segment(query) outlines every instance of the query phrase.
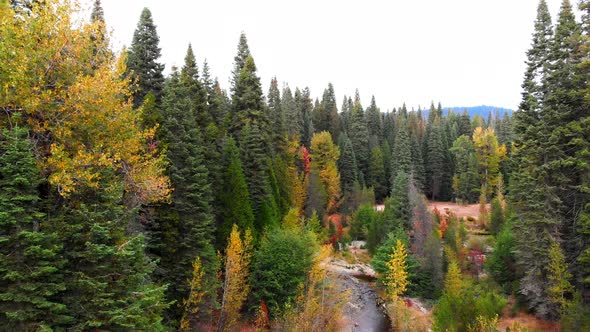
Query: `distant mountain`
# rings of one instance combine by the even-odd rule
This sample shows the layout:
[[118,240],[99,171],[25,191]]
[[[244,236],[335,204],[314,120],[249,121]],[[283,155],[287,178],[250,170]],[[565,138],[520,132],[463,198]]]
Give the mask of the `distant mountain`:
[[514,111],[510,109],[500,107],[481,105],[483,106],[461,107],[449,107],[443,108],[444,115],[448,114],[448,110],[452,110],[456,113],[462,113],[466,109],[471,118],[472,118],[476,115],[482,116],[485,120],[491,112],[495,115],[497,111],[500,117],[504,117],[504,114],[512,115]]
[[[471,119],[477,114],[485,119],[487,119],[491,111],[495,115],[497,111],[500,117],[504,117],[504,114],[512,115],[514,111],[510,109],[500,107],[481,105],[482,106],[460,107],[447,107],[443,108],[443,112],[445,116],[448,115],[449,111],[451,110],[457,114],[462,114],[466,109]],[[429,110],[427,109],[422,111],[423,118],[427,118],[429,114]]]

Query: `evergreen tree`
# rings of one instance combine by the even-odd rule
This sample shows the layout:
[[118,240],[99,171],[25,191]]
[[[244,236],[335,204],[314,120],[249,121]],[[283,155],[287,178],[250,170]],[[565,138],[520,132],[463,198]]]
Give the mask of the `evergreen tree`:
[[369,145],[369,134],[364,112],[358,96],[358,91],[350,113],[350,128],[348,131],[348,135],[351,141],[359,169],[360,175],[362,175],[363,182],[367,177],[370,158]]
[[314,131],[314,127],[312,117],[313,106],[312,101],[310,94],[310,90],[306,88],[302,91],[296,90],[295,95],[295,103],[297,110],[296,114],[302,117],[298,121],[301,125],[299,135],[301,144],[307,147],[310,147],[311,141]]
[[216,246],[224,248],[232,227],[235,223],[240,229],[249,229],[254,231],[254,217],[251,205],[251,200],[243,170],[238,149],[233,138],[230,137],[227,141],[224,148],[224,166],[225,171],[223,175],[222,185],[218,192],[220,205],[223,207],[219,213]]
[[345,202],[344,206],[349,206],[353,197],[353,191],[355,183],[358,181],[358,169],[352,144],[344,131],[339,138],[339,150],[341,151],[341,155],[338,161],[338,169],[340,174],[341,184],[341,189],[344,196]]
[[285,118],[281,102],[280,92],[278,87],[278,83],[276,77],[271,80],[268,96],[268,103],[270,122],[271,137],[271,141],[276,153],[282,146],[286,144],[285,139]]
[[398,173],[402,172],[406,174],[410,174],[412,163],[411,147],[407,124],[405,120],[401,120],[402,122],[398,125],[398,129],[395,137],[395,141],[392,152],[391,165],[391,182],[393,185],[394,180]]
[[55,232],[49,231],[45,224],[51,222],[40,212],[41,202],[37,188],[41,180],[32,151],[33,147],[28,138],[28,130],[16,127],[10,130],[4,129],[0,137],[0,209],[0,300],[0,324],[5,330],[22,331],[44,330],[63,323],[68,320],[65,306],[59,299],[60,292],[65,289],[62,271],[65,262],[60,258],[62,247]]
[[133,96],[134,106],[137,107],[142,104],[146,95],[151,92],[155,95],[157,104],[161,101],[164,84],[164,77],[163,75],[164,65],[157,62],[160,57],[159,38],[153,21],[151,11],[145,7],[142,11],[131,45],[128,51],[127,64],[127,68],[137,80],[137,88]]
[[323,111],[322,116],[320,119],[319,123],[314,123],[315,131],[329,131],[333,138],[338,138],[340,134],[341,130],[340,117],[339,117],[334,89],[332,83],[329,83],[323,94],[321,103]]
[[241,32],[239,40],[237,53],[234,59],[234,69],[232,70],[231,89],[232,94],[235,94],[237,90],[237,85],[242,71],[246,64],[247,58],[252,56],[247,42],[247,38],[244,32]]
[[[193,57],[190,47],[181,73],[173,72],[166,86],[163,102],[163,119],[161,131],[162,140],[166,147],[169,164],[168,174],[175,189],[169,206],[164,205],[159,208],[156,236],[158,240],[157,254],[160,258],[161,279],[171,285],[168,289],[168,299],[176,301],[180,305],[190,291],[188,281],[191,277],[193,260],[198,256],[202,259],[204,269],[208,274],[206,279],[209,288],[214,281],[216,258],[212,244],[215,228],[213,224],[211,209],[212,196],[208,174],[203,158],[202,139],[196,125],[198,114],[205,111]],[[175,326],[179,317],[179,310],[170,310],[169,317]],[[208,288],[209,296],[213,290]]]
[[[76,330],[101,329],[108,330],[144,329],[162,330],[162,312],[170,305],[164,296],[165,287],[156,286],[149,280],[155,267],[145,254],[143,235],[125,236],[126,228],[135,214],[120,204],[123,192],[121,186],[105,183],[100,186],[109,190],[82,190],[77,197],[72,197],[58,208],[58,215],[50,227],[53,231],[57,232],[63,246],[63,257],[68,261],[63,269],[66,290],[60,295],[60,300],[68,309],[67,315],[74,318],[62,325],[65,329]],[[109,174],[105,172],[104,179],[108,179]]]
[[380,144],[380,140],[382,131],[382,126],[380,112],[379,108],[376,105],[375,97],[373,96],[371,100],[370,106],[367,108],[366,113],[367,128],[369,133],[369,145],[370,149],[372,149]]
[[265,110],[260,80],[256,73],[256,67],[253,58],[250,56],[246,58],[234,87],[234,93],[232,96],[232,111],[229,129],[229,133],[239,138],[244,127],[248,124],[252,124],[256,122],[259,129],[263,132],[264,138],[263,142],[267,142],[268,119]]
[[441,190],[444,173],[445,161],[445,153],[443,145],[442,130],[439,117],[435,117],[427,130],[427,135],[425,160],[427,180],[426,185],[426,189],[430,194],[431,198],[435,200],[440,197]]
[[261,131],[256,122],[245,126],[242,133],[240,145],[240,152],[244,173],[250,194],[252,208],[254,213],[255,221],[254,223],[256,234],[263,234],[264,228],[272,224],[278,224],[278,215],[277,210],[273,211],[273,207],[270,202],[272,198],[271,186],[268,176],[268,169],[264,140]]
[[453,147],[449,150],[453,153],[455,161],[455,167],[453,179],[453,185],[455,200],[472,203],[476,202],[480,187],[480,181],[477,166],[478,168],[477,160],[475,156],[475,149],[472,141],[468,136],[462,135],[453,143]]
[[415,184],[420,191],[423,191],[426,181],[426,176],[424,164],[424,160],[422,154],[422,150],[420,147],[420,143],[416,133],[410,137],[411,146],[412,166],[412,173]]
[[375,196],[377,201],[382,201],[387,194],[388,188],[388,182],[385,176],[384,161],[383,154],[379,146],[375,146],[371,151],[371,159],[369,169],[368,184],[374,188]]
[[284,112],[285,118],[286,130],[289,139],[299,135],[302,129],[302,116],[300,113],[300,109],[297,105],[296,99],[301,98],[299,90],[297,88],[295,94],[296,98],[294,99],[293,95],[289,87],[287,86],[283,89],[281,103],[281,108]]

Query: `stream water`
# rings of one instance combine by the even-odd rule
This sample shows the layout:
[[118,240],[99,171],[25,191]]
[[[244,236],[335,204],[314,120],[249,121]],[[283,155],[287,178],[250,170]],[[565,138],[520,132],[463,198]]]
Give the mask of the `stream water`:
[[350,301],[346,309],[346,314],[352,323],[342,331],[363,332],[372,332],[391,331],[391,322],[381,306],[379,304],[378,296],[373,288],[374,277],[363,275],[347,275],[342,277],[346,280],[345,284],[350,292]]

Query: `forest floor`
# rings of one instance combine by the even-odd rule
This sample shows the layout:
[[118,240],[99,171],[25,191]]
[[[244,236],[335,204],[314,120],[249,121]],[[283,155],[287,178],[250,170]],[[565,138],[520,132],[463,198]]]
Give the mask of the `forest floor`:
[[[431,210],[438,209],[443,216],[447,210],[454,213],[457,217],[461,218],[468,217],[473,217],[474,219],[478,219],[479,213],[479,204],[469,204],[463,205],[456,203],[452,202],[430,201],[428,205]],[[490,209],[489,204],[487,204],[487,208]]]
[[[499,320],[498,327],[500,331],[505,331],[512,328],[517,325],[524,329],[532,331],[559,331],[558,324],[540,319],[533,315],[525,312],[519,312],[514,315],[510,314],[510,308],[514,305],[514,301],[511,297],[510,302],[503,315]],[[448,211],[454,213],[457,217],[464,218],[472,217],[472,220],[477,220],[479,216],[479,204],[467,204],[463,205],[451,202],[430,201],[428,205],[431,210],[437,209],[443,216]],[[478,232],[477,222],[467,222],[466,225],[468,232],[468,238],[482,237],[481,232]],[[491,204],[487,204],[488,212]]]

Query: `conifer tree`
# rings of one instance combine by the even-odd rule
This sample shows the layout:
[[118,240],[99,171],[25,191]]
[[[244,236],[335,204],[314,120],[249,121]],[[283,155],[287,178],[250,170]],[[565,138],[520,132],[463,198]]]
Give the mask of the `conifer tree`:
[[272,211],[273,207],[269,205],[272,197],[271,186],[268,175],[269,170],[266,158],[265,143],[260,129],[257,123],[253,122],[252,124],[246,124],[241,135],[240,152],[244,173],[250,194],[251,204],[255,219],[254,227],[255,225],[256,234],[262,234],[263,230],[270,223],[279,221],[274,219],[278,217],[276,211]]
[[371,151],[371,159],[369,167],[368,180],[368,184],[373,187],[375,193],[375,197],[377,201],[382,201],[387,194],[388,190],[388,181],[385,176],[384,160],[382,151],[380,147],[376,145]]
[[314,129],[319,132],[324,131],[329,131],[333,138],[339,138],[341,130],[340,118],[337,107],[336,102],[335,92],[332,83],[329,83],[323,94],[321,103],[323,111],[319,123],[314,123]]
[[45,225],[50,222],[41,211],[41,201],[37,188],[41,180],[32,151],[33,147],[28,138],[28,130],[16,127],[9,130],[3,128],[0,138],[0,208],[0,288],[0,324],[4,329],[18,331],[41,330],[56,326],[67,320],[65,305],[59,300],[59,295],[65,288],[62,272],[64,262],[60,255],[62,247],[56,233],[49,230]]
[[471,140],[468,136],[462,135],[454,142],[452,147],[450,150],[454,156],[455,162],[455,167],[453,179],[453,186],[455,199],[465,202],[473,203],[477,201],[477,195],[481,186],[478,171],[478,164],[475,155],[475,149]]
[[[300,113],[300,109],[297,105],[290,88],[287,86],[282,90],[281,108],[284,113],[286,126],[286,131],[289,139],[293,139],[295,136],[299,136],[302,129],[302,117]],[[296,97],[299,93],[299,99],[300,97],[300,91],[296,88]]]
[[[210,273],[205,280],[208,287],[213,287],[216,258],[212,243],[215,230],[212,217],[211,206],[212,196],[208,174],[203,158],[202,141],[197,124],[198,114],[204,111],[204,105],[191,48],[187,52],[186,61],[181,73],[173,72],[166,86],[163,102],[163,119],[161,131],[162,140],[166,147],[169,164],[168,174],[175,189],[169,206],[164,205],[159,208],[155,235],[158,239],[158,253],[163,280],[171,285],[168,289],[168,299],[177,301],[180,306],[189,293],[188,281],[192,270],[192,263],[197,256],[201,257],[204,270]],[[170,318],[174,325],[179,318],[178,310],[170,310]],[[212,295],[212,288],[207,288],[208,294]]]
[[341,178],[341,187],[343,192],[347,193],[351,192],[354,184],[358,180],[357,164],[353,148],[349,138],[345,133],[342,133],[339,139],[339,150],[341,151],[341,155],[338,161],[339,170]]
[[270,122],[271,137],[272,145],[275,150],[275,154],[285,143],[285,118],[282,106],[280,92],[278,86],[278,82],[275,76],[271,81],[268,96],[268,103]]
[[350,128],[348,131],[348,135],[351,141],[359,169],[359,171],[362,176],[363,182],[367,177],[370,158],[369,143],[369,134],[364,112],[357,92],[354,103],[350,112]]
[[373,95],[371,101],[370,105],[366,111],[366,115],[367,127],[369,135],[369,145],[370,149],[372,149],[380,144],[380,139],[382,135],[382,125],[381,120],[380,111],[376,104],[375,98]]
[[426,189],[430,194],[431,198],[435,200],[440,197],[441,190],[444,173],[445,153],[443,145],[442,130],[440,120],[437,116],[432,121],[427,130],[427,141],[425,141],[426,147],[425,161],[427,178]]
[[146,95],[151,92],[155,95],[157,104],[161,101],[164,84],[164,77],[163,75],[164,65],[157,62],[160,57],[159,39],[151,12],[148,8],[144,8],[142,12],[133,37],[131,45],[128,51],[127,64],[128,71],[133,73],[133,77],[137,79],[137,89],[134,93],[133,99],[135,108],[142,104]]
[[234,67],[232,71],[231,88],[232,95],[236,93],[238,80],[245,65],[248,57],[251,57],[251,53],[247,42],[247,38],[244,32],[241,32],[239,39],[237,54],[234,58]]
[[263,142],[267,143],[268,135],[268,118],[265,112],[265,106],[263,101],[263,97],[260,80],[256,73],[256,67],[252,56],[247,56],[243,65],[234,87],[234,93],[232,96],[232,110],[229,128],[229,133],[239,138],[245,125],[256,123],[264,137]]
[[301,125],[300,130],[299,137],[300,135],[301,144],[307,146],[305,147],[310,147],[312,138],[314,131],[313,117],[312,113],[313,109],[313,106],[309,88],[305,88],[297,94],[298,90],[296,90],[295,95],[295,104],[298,109],[296,113],[302,117],[298,120]]
[[413,134],[410,138],[411,149],[412,163],[412,173],[415,184],[420,191],[423,190],[426,183],[426,173],[424,165],[424,159],[422,154],[422,150],[420,146],[419,137],[417,137],[417,134]]
[[393,146],[391,162],[391,171],[392,177],[391,181],[392,185],[394,180],[398,173],[402,172],[406,174],[410,174],[411,169],[412,165],[412,159],[410,141],[407,124],[406,120],[401,120],[401,122],[398,126],[398,129],[396,133],[394,146]]
[[251,205],[251,199],[241,162],[239,152],[234,139],[230,137],[227,141],[224,148],[224,172],[222,180],[222,185],[218,192],[220,205],[223,207],[219,212],[216,246],[224,248],[232,227],[235,223],[240,229],[246,230],[247,229],[254,230],[254,216]]

